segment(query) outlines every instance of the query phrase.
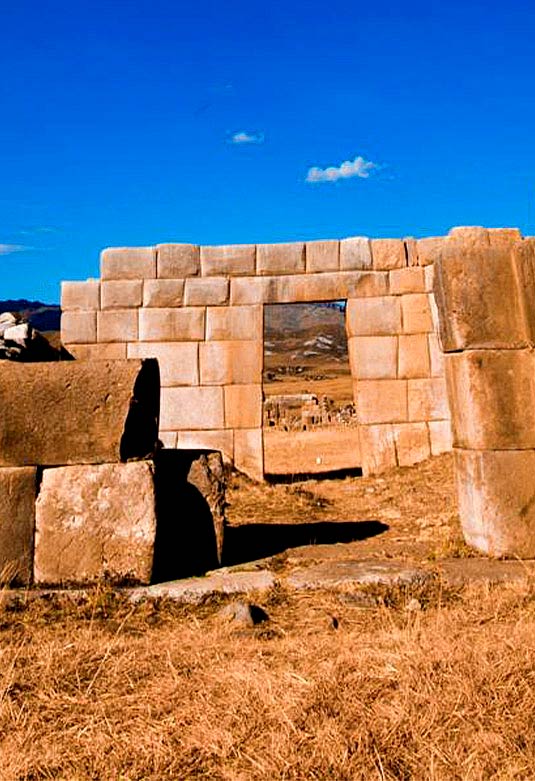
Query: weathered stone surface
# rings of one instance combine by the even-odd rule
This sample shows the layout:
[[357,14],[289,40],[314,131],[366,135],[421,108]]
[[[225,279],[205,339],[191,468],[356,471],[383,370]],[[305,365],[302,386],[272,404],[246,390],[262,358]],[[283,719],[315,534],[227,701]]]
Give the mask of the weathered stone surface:
[[440,345],[438,337],[434,332],[427,335],[429,349],[430,365],[430,372],[432,377],[442,377],[445,375],[444,360],[444,354]]
[[81,361],[98,360],[123,360],[127,358],[127,347],[126,343],[112,342],[106,343],[84,344],[68,344],[68,351],[74,358]]
[[375,239],[371,241],[373,268],[378,271],[384,271],[399,268],[404,268],[407,264],[404,241],[396,239]]
[[446,355],[446,373],[452,416],[452,424],[455,446],[464,448],[505,450],[535,448],[535,353],[530,350],[478,350]]
[[226,385],[224,389],[225,417],[225,426],[228,428],[259,428],[262,424],[262,384],[247,384],[245,385]]
[[0,466],[36,465],[49,466],[75,464],[107,463],[148,456],[154,452],[157,441],[160,387],[157,361],[68,361],[51,363],[27,364],[0,362]]
[[156,253],[154,247],[130,247],[120,248],[106,248],[101,254],[101,280],[113,280],[155,278],[156,274]]
[[431,449],[431,455],[436,456],[452,450],[452,439],[451,424],[450,420],[444,420],[442,421],[429,421],[428,424]]
[[255,274],[256,245],[252,244],[247,244],[243,245],[215,246],[201,246],[200,253],[202,276],[213,276],[228,275],[230,276]]
[[441,343],[445,352],[457,351],[462,349],[517,348],[535,344],[535,310],[530,292],[535,289],[535,242],[529,239],[518,243],[504,242],[494,246],[487,242],[487,231],[477,240],[448,240],[435,269],[434,288],[439,317]]
[[346,315],[347,331],[350,336],[369,335],[398,335],[401,331],[401,306],[399,297],[389,296],[383,296],[364,299],[353,299],[347,301]]
[[97,342],[97,312],[92,310],[90,311],[67,311],[62,313],[61,318],[61,339],[63,344],[77,343],[82,344]]
[[271,475],[282,475],[295,474],[305,475],[358,469],[361,465],[358,428],[341,426],[330,426],[291,432],[291,454],[289,450],[288,432],[267,426],[263,428],[264,473]]
[[162,388],[161,395],[161,414],[160,423],[162,430],[207,430],[224,428],[224,413],[223,388],[219,386],[203,387],[178,387]]
[[156,358],[159,363],[161,387],[171,387],[183,385],[199,385],[198,352],[198,342],[135,342],[128,345],[127,357],[131,359],[150,358]]
[[284,274],[293,274],[305,271],[305,245],[301,242],[293,243],[267,244],[257,245],[257,273],[261,275]]
[[403,563],[392,561],[379,561],[371,559],[369,560],[345,560],[324,562],[295,571],[286,578],[288,585],[295,589],[345,589],[350,585],[377,584],[407,584],[421,581],[432,576],[431,573],[423,569],[418,569]]
[[232,462],[234,455],[234,438],[233,431],[228,429],[221,429],[219,430],[193,430],[189,431],[185,430],[178,431],[176,435],[175,445],[177,449],[192,450],[216,450],[222,452],[224,462]]
[[262,342],[256,340],[252,341],[217,341],[200,343],[200,371],[201,385],[252,384],[260,383],[263,365],[263,355]]
[[433,331],[433,325],[428,294],[424,293],[405,294],[401,298],[403,332],[406,334],[421,333],[425,333]]
[[178,580],[173,582],[157,584],[144,588],[138,587],[130,590],[130,599],[135,602],[147,599],[156,599],[165,598],[185,604],[198,604],[211,594],[223,594],[227,595],[240,594],[246,594],[269,591],[276,583],[274,575],[266,569],[253,572],[215,572],[201,578],[193,578]]
[[388,278],[386,272],[344,271],[301,275],[286,275],[278,277],[231,278],[231,304],[283,303],[324,301],[386,295],[388,288]]
[[399,342],[398,365],[398,377],[410,379],[419,378],[426,378],[430,376],[431,370],[430,359],[428,345],[428,338],[426,334],[412,334],[408,335],[399,335]]
[[340,241],[328,240],[326,241],[315,241],[307,242],[305,246],[306,268],[306,273],[334,271],[339,271]]
[[256,340],[261,340],[263,336],[263,307],[259,304],[249,306],[213,307],[207,307],[206,318],[206,339],[215,341]]
[[141,306],[143,295],[143,280],[111,280],[109,281],[103,281],[101,287],[101,305],[102,309],[122,309]]
[[448,240],[446,237],[428,237],[417,241],[417,249],[418,265],[424,267],[430,266],[440,259],[445,245]]
[[187,244],[161,244],[156,247],[157,257],[157,278],[178,279],[186,277],[198,275],[200,272],[200,251],[198,246]]
[[222,305],[228,303],[229,293],[229,279],[222,277],[217,277],[197,278],[193,277],[187,279],[185,283],[184,302],[186,306],[193,306]]
[[535,450],[479,451],[455,450],[456,479],[461,523],[465,540],[477,549],[490,556],[506,556],[524,558],[535,558],[535,484],[533,477],[535,470]]
[[460,586],[471,583],[510,583],[532,581],[535,575],[535,561],[519,561],[497,560],[478,557],[476,558],[458,558],[441,560],[436,563],[440,573],[441,581],[449,586]]
[[100,306],[100,282],[97,280],[88,280],[84,281],[66,281],[61,283],[61,307],[63,311],[70,310],[97,310]]
[[379,474],[397,466],[394,431],[393,425],[389,424],[377,425],[363,425],[359,426],[359,434],[362,471],[365,476]]
[[222,561],[224,538],[226,497],[225,499],[226,483],[222,455],[218,452],[199,453],[193,460],[187,476],[188,483],[196,487],[208,505],[211,514],[215,534],[218,564],[221,565]]
[[404,422],[408,420],[407,401],[407,380],[388,380],[359,380],[356,384],[356,403],[359,422],[365,424]]
[[403,268],[393,270],[389,272],[389,292],[393,295],[399,295],[407,293],[420,293],[425,292],[425,278],[424,269],[415,267]]
[[156,531],[156,512],[153,464],[147,461],[123,464],[108,464],[60,467],[44,470],[36,506],[34,581],[38,584],[81,583],[108,578],[114,581],[132,580],[147,584],[151,579]]
[[138,309],[123,309],[121,310],[113,310],[99,311],[97,314],[97,334],[99,342],[124,342],[137,340],[138,336]]
[[425,379],[408,379],[408,421],[419,421],[442,420],[449,418],[450,415],[447,394],[446,384],[444,378],[429,378]]
[[393,336],[362,336],[348,338],[348,351],[352,376],[361,379],[395,379],[397,375],[397,338]]
[[371,270],[372,266],[372,257],[370,241],[367,237],[353,237],[340,240],[340,270]]
[[394,434],[398,465],[402,467],[411,466],[429,458],[431,454],[429,434],[427,424],[421,423],[394,424]]
[[143,285],[143,307],[155,307],[166,308],[176,306],[181,306],[183,302],[184,279],[156,279],[152,280],[144,280]]
[[37,471],[35,467],[0,468],[0,583],[14,582],[25,586],[31,583],[33,564],[32,560],[35,519],[35,502],[37,490]]
[[198,341],[204,339],[205,317],[205,309],[200,307],[184,307],[180,308],[148,308],[139,310],[139,341]]
[[257,480],[262,480],[264,473],[263,459],[262,428],[256,429],[237,429],[234,433],[234,462],[237,469],[243,472],[250,477]]

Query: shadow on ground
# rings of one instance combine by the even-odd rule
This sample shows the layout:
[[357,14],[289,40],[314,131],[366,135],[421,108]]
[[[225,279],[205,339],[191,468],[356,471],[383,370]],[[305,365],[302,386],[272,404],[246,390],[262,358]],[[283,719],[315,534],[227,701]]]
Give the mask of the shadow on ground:
[[223,552],[223,565],[229,566],[272,556],[294,547],[316,544],[332,544],[359,541],[384,533],[389,528],[387,524],[375,520],[354,522],[319,522],[300,524],[246,524],[238,526],[230,526],[226,528]]

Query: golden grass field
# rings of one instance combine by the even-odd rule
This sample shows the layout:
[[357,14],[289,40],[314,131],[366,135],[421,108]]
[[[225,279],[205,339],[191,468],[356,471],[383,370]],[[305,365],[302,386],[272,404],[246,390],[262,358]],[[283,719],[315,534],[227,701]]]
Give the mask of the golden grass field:
[[[180,607],[167,601],[131,605],[124,596],[103,588],[86,597],[4,601],[0,610],[0,778],[4,781],[176,781],[189,778],[216,781],[384,781],[471,781],[535,779],[535,583],[448,588],[435,579],[422,587],[364,587],[364,599],[333,592],[290,592],[278,587],[258,600],[271,619],[249,630],[236,626],[217,615],[224,600],[210,600],[198,607]],[[442,457],[413,469],[398,470],[383,477],[260,487],[240,478],[231,484],[229,517],[233,528],[255,521],[298,524],[315,520],[384,519],[391,528],[383,535],[346,547],[355,556],[433,557],[464,553],[456,523],[450,457]],[[309,545],[308,556],[328,557],[325,545],[316,555]],[[284,557],[274,557],[273,566],[285,567]]]

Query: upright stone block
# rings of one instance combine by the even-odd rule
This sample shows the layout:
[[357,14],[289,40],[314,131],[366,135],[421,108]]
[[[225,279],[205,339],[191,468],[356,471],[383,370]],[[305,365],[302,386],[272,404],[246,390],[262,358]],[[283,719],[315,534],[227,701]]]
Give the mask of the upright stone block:
[[97,310],[100,306],[100,282],[97,280],[82,281],[61,282],[61,307],[64,312],[67,310]]
[[391,295],[364,299],[352,299],[347,301],[346,316],[346,325],[349,336],[391,335],[396,335],[400,333],[402,328],[400,299]]
[[306,266],[306,272],[309,273],[333,271],[338,271],[340,263],[339,259],[340,251],[340,241],[330,240],[328,241],[315,241],[307,242],[305,246]]
[[35,519],[35,502],[37,491],[37,471],[35,467],[15,467],[11,468],[0,468],[0,584],[13,582],[20,585],[29,585],[31,581],[33,564],[32,560]]
[[286,274],[305,273],[305,245],[301,242],[293,243],[269,244],[257,245],[257,273],[261,275]]
[[372,270],[372,257],[370,241],[367,237],[353,237],[340,240],[340,270]]
[[398,364],[398,377],[407,379],[426,378],[430,376],[431,372],[430,358],[428,346],[428,336],[425,334],[411,334],[409,335],[399,335],[399,341]]
[[154,247],[136,247],[120,248],[106,248],[101,254],[101,280],[116,280],[154,278],[156,274],[156,252]]
[[108,310],[97,312],[97,334],[99,342],[125,342],[138,340],[138,309],[123,309],[121,310]]
[[388,273],[389,279],[389,292],[393,295],[400,295],[408,293],[421,293],[425,292],[425,278],[424,269],[412,267],[410,268],[402,268],[393,270]]
[[429,378],[427,379],[412,379],[408,380],[408,420],[412,422],[438,420],[443,420],[450,417],[445,380],[441,378]]
[[206,314],[206,339],[215,341],[259,340],[263,340],[263,307],[259,305],[251,305],[249,306],[208,307]]
[[452,450],[452,439],[451,424],[450,420],[444,420],[442,421],[429,421],[428,424],[430,438],[431,452],[432,456],[437,456]]
[[407,380],[359,380],[356,384],[356,402],[358,419],[360,424],[370,424],[404,422],[408,420],[407,396]]
[[125,581],[150,582],[152,571],[156,525],[154,470],[152,463],[144,461],[124,464],[109,464],[59,467],[44,470],[36,506],[36,522],[34,579],[36,584],[47,585],[90,582],[106,578],[120,582]]
[[192,276],[197,276],[200,272],[200,251],[198,246],[187,244],[161,244],[156,247],[157,257],[157,277],[167,279],[179,279]]
[[205,329],[205,309],[200,307],[184,307],[180,308],[148,308],[139,310],[139,341],[148,341],[165,342],[172,341],[200,341],[204,339]]
[[263,433],[261,428],[254,429],[237,429],[234,433],[234,459],[235,467],[253,479],[260,481],[264,477],[263,454]]
[[161,415],[160,422],[162,430],[183,430],[187,431],[196,430],[215,430],[224,428],[224,410],[223,387],[212,386],[214,387],[181,387],[163,388],[161,394]]
[[252,244],[246,244],[244,245],[214,246],[204,246],[200,248],[200,257],[202,276],[224,276],[255,275],[256,245]]
[[61,337],[62,343],[67,345],[71,343],[85,344],[97,342],[97,315],[96,311],[67,311],[62,313],[61,318]]
[[233,463],[234,457],[234,432],[229,429],[220,429],[218,430],[181,430],[177,432],[174,448],[186,450],[216,450],[222,452],[224,461],[228,463]]
[[263,364],[263,355],[262,342],[258,341],[214,342],[200,343],[200,377],[202,385],[254,384],[261,383],[261,379]]
[[535,449],[535,353],[530,350],[476,350],[446,355],[446,374],[452,414],[452,424],[455,447],[483,450]]
[[486,555],[498,557],[502,556],[527,559],[535,558],[535,483],[533,479],[535,472],[535,450],[474,451],[457,449],[455,453],[456,478],[460,520],[466,542]]
[[418,265],[422,267],[428,267],[441,259],[443,251],[449,240],[445,237],[429,237],[418,240],[417,247]]
[[160,387],[157,361],[72,361],[28,364],[0,361],[0,466],[40,465],[48,466],[113,462],[149,456],[155,451],[157,443]]
[[105,360],[123,360],[127,358],[127,347],[126,343],[112,342],[107,343],[85,344],[68,344],[68,352],[77,360],[82,361]]
[[407,266],[404,241],[396,239],[375,239],[371,241],[373,269],[377,271],[383,271],[400,268]]
[[414,423],[398,424],[394,425],[394,437],[395,441],[398,465],[402,467],[412,466],[429,458],[431,454],[429,435],[428,431],[427,424],[423,423]]
[[228,303],[229,295],[229,279],[221,277],[209,277],[207,278],[190,278],[186,280],[184,297],[186,306],[206,306],[223,305]]
[[235,429],[247,429],[260,428],[262,425],[262,388],[261,384],[249,384],[247,385],[228,385],[224,387],[225,417],[225,427]]
[[394,427],[390,423],[379,425],[363,425],[359,426],[359,434],[362,469],[364,476],[380,474],[397,466],[397,461],[395,444]]
[[102,309],[123,309],[141,306],[143,297],[143,280],[111,280],[102,282],[101,293],[101,305]]
[[349,337],[348,342],[348,351],[352,376],[361,379],[395,379],[397,375],[397,338],[393,336],[363,336],[359,337]]
[[184,279],[155,279],[153,280],[145,280],[143,286],[143,306],[165,308],[182,306],[183,301]]
[[415,293],[413,294],[405,294],[401,298],[403,331],[405,334],[426,333],[433,331],[433,325],[428,293]]
[[136,342],[128,345],[127,358],[134,359],[154,358],[158,360],[162,388],[184,385],[190,386],[199,384],[198,347],[198,342]]

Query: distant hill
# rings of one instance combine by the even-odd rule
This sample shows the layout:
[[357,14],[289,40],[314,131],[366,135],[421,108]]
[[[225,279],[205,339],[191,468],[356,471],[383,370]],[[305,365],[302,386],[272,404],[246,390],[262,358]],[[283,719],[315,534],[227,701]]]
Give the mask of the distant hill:
[[60,306],[55,304],[47,304],[37,301],[31,301],[24,299],[11,299],[0,301],[0,313],[7,312],[17,312],[28,318],[31,324],[38,330],[42,332],[59,331],[60,327],[60,317],[61,313]]

